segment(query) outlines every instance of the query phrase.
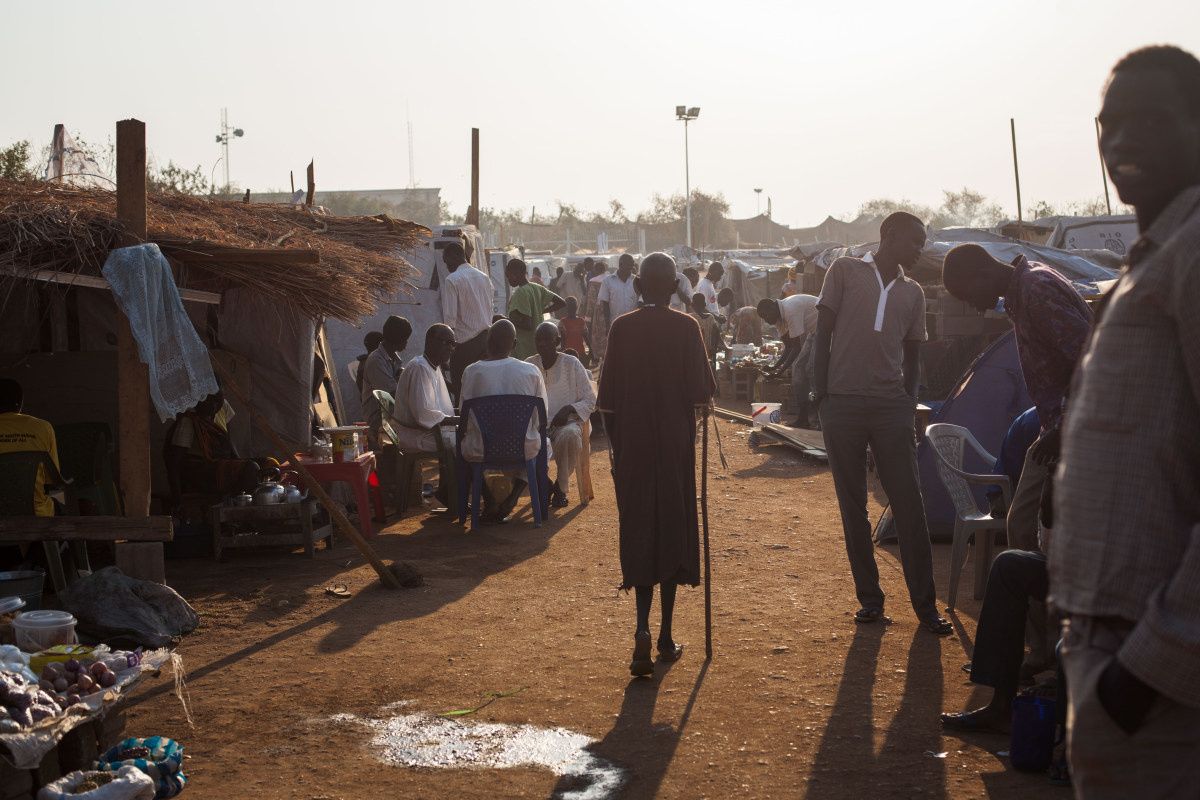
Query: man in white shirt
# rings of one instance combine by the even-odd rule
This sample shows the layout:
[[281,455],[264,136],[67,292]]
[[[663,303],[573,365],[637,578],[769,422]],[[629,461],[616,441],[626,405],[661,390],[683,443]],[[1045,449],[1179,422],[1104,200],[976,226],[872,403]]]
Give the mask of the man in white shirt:
[[[532,364],[510,357],[516,342],[516,330],[511,321],[503,318],[491,326],[488,332],[486,358],[470,365],[464,372],[461,398],[463,403],[474,398],[497,395],[527,395],[540,397],[548,409],[549,405],[546,387],[540,370]],[[475,463],[482,462],[484,455],[483,441],[475,416],[471,415],[466,421],[466,432],[461,445],[464,460]],[[527,460],[536,458],[542,447],[539,420],[535,411],[531,416],[525,439],[524,455]],[[512,511],[518,498],[527,485],[521,474],[513,473],[514,484],[510,496],[500,505],[499,518],[503,522]],[[548,492],[548,478],[540,482]],[[547,499],[543,492],[543,502]]]
[[809,428],[809,394],[812,376],[812,358],[818,314],[817,305],[820,298],[804,294],[795,294],[781,300],[765,299],[759,302],[757,308],[759,316],[768,323],[776,326],[784,343],[784,351],[778,360],[765,374],[778,374],[791,367],[792,386],[791,407],[796,416],[792,423],[793,427]]
[[715,315],[720,315],[717,287],[724,276],[724,268],[722,262],[715,260],[709,268],[704,277],[700,279],[696,286],[695,292],[703,295],[708,311]]
[[[582,423],[589,419],[595,408],[596,398],[587,370],[577,358],[559,351],[561,337],[557,324],[545,321],[535,330],[535,341],[538,353],[526,361],[537,367],[543,376],[548,398],[549,437],[557,470],[557,479],[551,488],[550,505],[561,508],[568,506],[567,490],[584,446],[582,428]],[[581,497],[582,504],[586,505],[589,498]]]
[[629,254],[623,254],[620,258],[617,273],[604,277],[598,293],[599,315],[605,331],[609,329],[614,319],[637,308],[638,296],[632,275],[636,266],[633,256]]
[[[413,359],[402,372],[394,388],[395,405],[392,414],[392,426],[396,436],[396,443],[401,451],[424,452],[438,452],[436,436],[441,436],[449,451],[453,452],[455,441],[454,425],[457,420],[443,372],[456,347],[454,335],[447,325],[434,324],[427,330],[423,354]],[[444,490],[449,484],[448,464],[440,463],[440,499],[445,502]]]
[[692,299],[695,293],[695,286],[689,278],[684,272],[679,271],[676,277],[676,290],[669,302],[670,308],[686,313],[691,307]]
[[450,376],[449,387],[454,396],[459,394],[463,372],[468,365],[482,358],[486,351],[487,331],[492,321],[494,296],[493,287],[490,278],[467,262],[464,249],[459,243],[448,243],[443,251],[443,260],[447,267],[448,273],[440,291],[443,321],[453,332],[457,345],[449,365]]
[[380,430],[383,422],[381,409],[374,397],[374,390],[393,392],[402,370],[400,354],[406,347],[412,332],[411,323],[405,318],[393,315],[385,320],[382,330],[383,340],[366,358],[361,368],[362,375],[360,401],[364,417],[369,427],[369,438],[373,448],[381,447]]

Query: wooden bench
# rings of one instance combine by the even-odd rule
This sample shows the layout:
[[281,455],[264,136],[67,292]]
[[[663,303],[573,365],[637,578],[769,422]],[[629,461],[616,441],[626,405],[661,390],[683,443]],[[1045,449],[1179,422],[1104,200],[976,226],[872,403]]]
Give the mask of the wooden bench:
[[[55,517],[14,516],[0,518],[0,543],[26,543],[68,541],[105,541],[118,543],[116,551],[118,569],[130,577],[165,583],[162,543],[173,540],[173,519],[169,516],[154,516],[143,518],[108,516],[59,516]],[[56,564],[50,559],[51,576],[56,593],[66,588],[67,581],[60,562]]]

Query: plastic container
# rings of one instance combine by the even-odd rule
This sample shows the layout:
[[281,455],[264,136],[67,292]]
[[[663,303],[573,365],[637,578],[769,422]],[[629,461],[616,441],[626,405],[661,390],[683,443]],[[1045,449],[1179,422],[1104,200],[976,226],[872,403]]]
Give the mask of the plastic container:
[[30,610],[40,609],[40,604],[43,588],[45,573],[40,571],[9,571],[0,573],[0,597],[6,597],[12,595],[18,596],[25,601],[25,607]]
[[1013,700],[1010,751],[1010,759],[1013,769],[1038,772],[1046,770],[1052,761],[1055,737],[1056,717],[1054,700],[1038,696],[1020,695]]
[[751,403],[751,407],[750,414],[753,428],[760,428],[767,423],[776,424],[781,422],[781,403],[771,402],[762,402],[756,401]]
[[332,443],[332,462],[337,463],[354,460],[360,455],[359,440],[359,434],[363,429],[357,426],[342,426],[333,428],[322,428],[323,432],[330,435]]
[[19,614],[13,621],[13,632],[16,645],[26,652],[35,653],[57,645],[68,645],[78,643],[75,631],[76,618],[68,612],[55,610],[35,610]]

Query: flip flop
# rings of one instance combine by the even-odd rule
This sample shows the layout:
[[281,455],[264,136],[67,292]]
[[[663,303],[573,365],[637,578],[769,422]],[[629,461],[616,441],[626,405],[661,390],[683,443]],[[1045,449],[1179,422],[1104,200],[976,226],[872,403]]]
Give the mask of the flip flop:
[[342,583],[338,583],[326,587],[325,592],[328,595],[343,598],[348,598],[352,596],[346,584]]

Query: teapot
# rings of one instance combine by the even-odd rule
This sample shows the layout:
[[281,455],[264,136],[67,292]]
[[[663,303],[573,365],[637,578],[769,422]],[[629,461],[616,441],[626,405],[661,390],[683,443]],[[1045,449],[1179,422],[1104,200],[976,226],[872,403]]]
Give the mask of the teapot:
[[284,502],[287,494],[287,488],[280,482],[281,474],[277,468],[270,468],[262,472],[263,479],[254,490],[252,494],[254,505],[260,506],[280,504]]

